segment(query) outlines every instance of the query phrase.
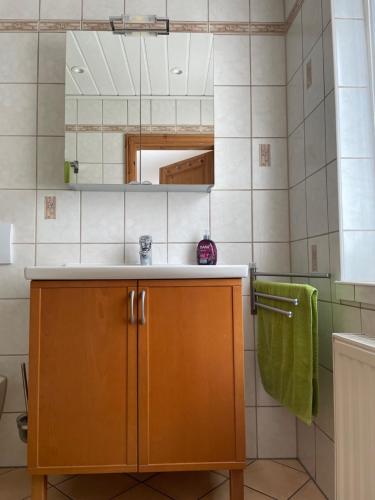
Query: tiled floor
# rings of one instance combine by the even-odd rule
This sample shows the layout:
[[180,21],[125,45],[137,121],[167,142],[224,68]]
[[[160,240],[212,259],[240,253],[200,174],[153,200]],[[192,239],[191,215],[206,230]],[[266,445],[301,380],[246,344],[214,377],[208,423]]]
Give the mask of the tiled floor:
[[[76,476],[53,476],[49,478],[48,500],[174,500],[229,500],[229,483],[227,470],[214,472],[198,472],[125,475],[121,474]],[[288,500],[324,500],[325,496],[318,489],[297,460],[260,460],[250,463],[245,471],[245,479],[244,496],[245,500]],[[30,494],[30,480],[25,468],[16,469],[0,469],[0,500],[21,500],[28,499]]]

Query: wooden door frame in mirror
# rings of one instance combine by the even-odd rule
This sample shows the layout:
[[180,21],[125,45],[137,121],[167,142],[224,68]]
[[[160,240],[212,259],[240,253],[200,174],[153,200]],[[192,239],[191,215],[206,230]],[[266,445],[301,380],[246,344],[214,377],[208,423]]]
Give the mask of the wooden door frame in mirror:
[[184,135],[174,134],[125,134],[125,182],[129,183],[133,181],[137,181],[137,170],[136,165],[137,153],[140,149],[151,150],[190,150],[214,150],[214,136],[211,134],[199,134],[195,135],[191,134]]

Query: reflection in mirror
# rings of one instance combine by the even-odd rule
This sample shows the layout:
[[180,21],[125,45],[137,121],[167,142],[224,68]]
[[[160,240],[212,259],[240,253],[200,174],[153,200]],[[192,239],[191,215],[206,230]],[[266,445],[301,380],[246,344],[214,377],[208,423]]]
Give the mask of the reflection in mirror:
[[[214,150],[213,117],[214,94],[213,79],[213,36],[208,34],[174,33],[167,37],[152,37],[142,36],[141,51],[142,55],[141,70],[142,103],[141,116],[142,131],[140,148],[136,156],[128,158],[130,170],[128,180],[158,184],[214,184]],[[153,138],[153,135],[164,134]]]
[[[67,182],[83,184],[120,184],[127,183],[178,184],[214,184],[213,77],[212,34],[175,33],[168,36],[153,37],[139,34],[135,36],[115,36],[110,32],[80,32],[67,32],[66,61],[65,177]],[[69,165],[73,162],[78,162],[78,173]]]
[[213,184],[214,174],[214,135],[195,134],[162,134],[164,135],[142,133],[141,138],[137,135],[128,135],[126,140],[127,168],[127,177],[130,182],[140,182],[146,184]]

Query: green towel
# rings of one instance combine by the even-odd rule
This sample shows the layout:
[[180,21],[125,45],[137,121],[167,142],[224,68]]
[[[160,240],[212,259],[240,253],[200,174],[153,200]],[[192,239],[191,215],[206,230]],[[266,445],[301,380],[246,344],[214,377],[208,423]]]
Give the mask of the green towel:
[[318,409],[319,388],[318,381],[318,333],[317,290],[309,285],[255,281],[255,291],[280,296],[299,299],[299,305],[295,306],[291,304],[259,297],[256,301],[281,309],[293,311],[294,315],[291,320],[282,314],[258,308],[258,358],[261,376],[265,390],[275,399],[288,408],[301,420],[310,425],[312,421],[312,417],[317,415]]

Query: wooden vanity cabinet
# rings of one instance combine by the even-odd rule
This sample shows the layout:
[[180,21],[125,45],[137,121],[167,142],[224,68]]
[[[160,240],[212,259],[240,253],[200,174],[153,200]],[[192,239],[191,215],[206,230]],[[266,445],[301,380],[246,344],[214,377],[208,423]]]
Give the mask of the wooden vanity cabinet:
[[30,336],[28,465],[32,474],[42,472],[46,474],[133,471],[137,471],[137,324],[130,321],[130,293],[136,294],[137,281],[34,281],[31,285],[31,313]]
[[142,281],[138,282],[139,296],[138,310],[142,311],[142,293],[145,298],[145,321],[139,325],[138,401],[139,411],[139,471],[187,470],[204,469],[222,469],[234,467],[244,460],[243,397],[243,342],[241,300],[241,287],[232,280],[172,280],[168,281]]
[[33,478],[33,500],[46,499],[45,481],[39,476],[53,474],[202,470],[231,469],[231,499],[242,500],[242,470],[245,465],[245,455],[242,305],[241,279],[185,280],[98,281],[32,281],[31,288],[29,426],[28,466]]

